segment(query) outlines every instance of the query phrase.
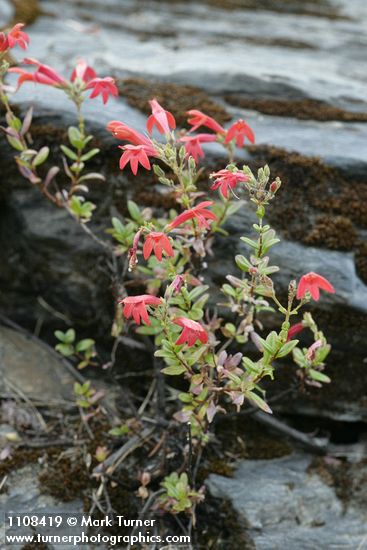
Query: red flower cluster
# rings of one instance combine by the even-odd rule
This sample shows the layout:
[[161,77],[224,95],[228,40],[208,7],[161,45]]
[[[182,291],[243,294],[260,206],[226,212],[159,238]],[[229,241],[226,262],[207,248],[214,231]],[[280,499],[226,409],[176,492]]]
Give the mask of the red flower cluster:
[[131,143],[124,146],[119,146],[124,152],[120,159],[120,169],[123,169],[129,162],[132,171],[135,176],[137,173],[139,163],[145,168],[149,170],[151,169],[149,158],[151,156],[156,157],[157,153],[150,139],[123,123],[118,121],[111,121],[106,128],[117,138]]
[[13,48],[18,45],[20,47],[25,50],[29,43],[29,37],[22,29],[25,25],[22,23],[18,23],[6,34],[3,32],[0,33],[0,52],[3,52]]
[[319,301],[320,292],[319,288],[331,293],[336,293],[334,288],[327,279],[318,274],[313,272],[309,272],[301,277],[300,281],[298,285],[297,294],[297,299],[300,299],[305,296],[306,292],[309,291],[312,297],[315,301]]
[[186,154],[193,157],[196,163],[200,162],[199,161],[199,157],[204,157],[204,153],[201,147],[201,143],[213,142],[216,141],[216,135],[212,134],[202,133],[195,135],[191,136],[187,135],[182,137],[179,141],[185,144]]
[[250,180],[250,177],[239,171],[234,172],[227,169],[223,169],[219,171],[211,174],[210,177],[216,179],[211,187],[212,190],[215,190],[219,188],[223,196],[227,199],[229,191],[233,192],[233,190],[239,182],[246,182]]
[[200,323],[184,317],[174,319],[174,323],[182,327],[183,330],[180,336],[176,342],[176,345],[181,345],[187,343],[189,347],[193,346],[196,342],[198,340],[204,344],[208,342],[208,335],[207,333]]
[[189,116],[188,122],[192,127],[189,133],[194,131],[203,126],[212,130],[216,134],[200,133],[192,136],[188,135],[182,137],[180,141],[185,144],[185,148],[188,156],[192,156],[198,164],[199,157],[204,157],[204,153],[201,147],[201,143],[212,142],[224,137],[224,143],[228,144],[234,139],[238,147],[242,147],[246,138],[253,144],[255,138],[252,129],[241,119],[232,124],[227,131],[213,118],[198,110],[194,109],[187,112]]
[[[192,127],[188,133],[177,140],[184,145],[187,156],[192,156],[197,164],[204,155],[202,144],[217,141],[219,137],[226,144],[234,140],[238,146],[243,146],[246,137],[252,143],[254,143],[254,135],[251,129],[243,120],[238,120],[227,131],[213,118],[198,110],[194,109],[188,111],[188,122]],[[130,145],[120,147],[125,151],[120,161],[120,168],[123,169],[129,162],[134,175],[136,175],[139,163],[149,171],[150,167],[149,156],[158,156],[150,139],[119,121],[112,121],[108,124],[108,128],[114,136],[124,140],[130,141]],[[157,100],[149,101],[152,111],[147,121],[147,130],[150,135],[155,127],[162,134],[168,134],[177,127],[173,114],[162,107]],[[207,127],[215,133],[201,133],[194,135],[189,134],[201,127]],[[227,189],[232,186],[233,181],[223,186]]]
[[146,324],[150,326],[150,321],[146,307],[149,305],[159,306],[161,302],[161,299],[154,296],[148,295],[142,295],[138,296],[130,296],[118,302],[123,305],[123,314],[127,319],[132,316],[135,322],[140,326],[141,320]]
[[200,126],[204,126],[212,130],[217,133],[221,134],[225,134],[225,129],[214,119],[198,110],[193,109],[188,111],[187,114],[192,118],[188,118],[188,122],[192,127],[190,133],[196,131]]
[[255,137],[253,132],[249,125],[243,120],[239,119],[238,121],[231,125],[226,134],[225,143],[228,144],[234,139],[237,147],[243,147],[246,137],[253,145],[255,141]]
[[90,98],[94,98],[101,94],[103,103],[106,103],[110,95],[117,96],[119,92],[112,77],[98,78],[94,70],[86,64],[85,60],[78,60],[77,64],[71,75],[70,82],[59,74],[52,68],[42,63],[35,59],[27,58],[22,62],[27,65],[32,65],[36,67],[35,72],[29,72],[19,67],[10,68],[9,72],[17,73],[20,75],[18,81],[18,88],[26,81],[47,85],[63,89],[67,89],[71,88],[74,82],[78,82],[81,86],[81,90],[86,90],[91,89],[92,91]]
[[169,229],[173,229],[191,219],[197,219],[199,227],[200,228],[204,227],[209,230],[209,222],[206,220],[215,220],[218,218],[211,211],[207,210],[207,207],[212,205],[214,201],[204,201],[190,209],[186,210],[177,216],[168,226]]
[[153,251],[158,261],[162,261],[162,256],[163,250],[167,257],[174,257],[174,252],[171,243],[168,237],[165,233],[161,232],[154,232],[152,231],[146,236],[145,241],[143,248],[143,255],[145,260],[147,260]]
[[149,101],[152,111],[152,115],[150,115],[147,121],[147,129],[149,133],[152,133],[154,125],[156,126],[158,131],[162,134],[168,134],[172,128],[172,130],[176,128],[176,122],[174,116],[170,112],[165,110],[158,102],[156,99]]

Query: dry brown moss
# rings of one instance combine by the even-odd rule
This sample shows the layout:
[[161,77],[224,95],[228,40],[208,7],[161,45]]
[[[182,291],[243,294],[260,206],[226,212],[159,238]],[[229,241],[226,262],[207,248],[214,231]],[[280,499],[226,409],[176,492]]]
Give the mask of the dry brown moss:
[[252,146],[248,148],[252,155],[252,160],[249,164],[254,170],[267,163],[270,167],[272,174],[281,177],[282,183],[278,199],[274,201],[269,209],[269,219],[276,229],[282,230],[284,237],[305,243],[338,250],[352,250],[356,252],[356,264],[359,275],[367,282],[367,248],[358,237],[360,232],[367,227],[367,181],[353,179],[336,169],[326,165],[317,157],[305,157],[296,153],[289,153],[281,148],[262,146]]
[[224,99],[230,104],[241,108],[255,110],[265,114],[284,117],[291,117],[304,120],[331,121],[356,122],[363,122],[367,121],[367,112],[352,112],[336,107],[325,102],[312,99],[288,100],[262,99],[254,99],[232,94],[227,94]]
[[[348,17],[344,16],[333,6],[326,0],[310,0],[306,2],[303,0],[201,0],[198,2],[206,5],[228,10],[240,10],[263,11],[269,11],[277,13],[292,13],[300,15],[323,17],[333,20],[336,19],[348,19]],[[185,0],[170,0],[175,3],[183,3]]]
[[139,78],[132,78],[122,81],[119,85],[120,93],[132,107],[136,108],[148,115],[151,113],[148,101],[155,97],[165,108],[173,113],[179,126],[187,126],[187,117],[186,112],[191,109],[198,109],[215,118],[221,125],[232,118],[222,106],[213,101],[206,93],[198,88],[192,86],[180,85],[167,82],[154,82]]
[[316,223],[308,233],[304,240],[306,244],[326,247],[330,249],[341,250],[352,250],[355,245],[357,238],[357,234],[353,222],[349,219],[343,216],[337,216],[333,217],[324,215],[317,219]]
[[367,283],[367,240],[362,241],[358,241],[356,248],[355,260],[357,271],[360,277]]
[[51,495],[58,500],[65,502],[71,501],[81,497],[91,484],[91,480],[88,474],[85,463],[82,460],[74,462],[67,457],[49,464],[39,475],[39,482],[42,493]]
[[22,22],[26,24],[30,24],[34,22],[41,13],[40,5],[39,4],[39,0],[11,0],[14,6],[15,10],[13,21],[14,24],[18,22]]
[[0,463],[0,476],[1,480],[4,476],[8,475],[16,470],[38,461],[39,458],[44,454],[44,450],[34,449],[28,449],[18,448],[20,449],[15,449],[11,458],[5,460]]
[[216,429],[216,435],[221,443],[221,448],[238,458],[257,459],[268,459],[277,458],[288,455],[292,452],[291,446],[283,439],[279,437],[275,437],[269,433],[249,416],[243,417],[237,415],[233,417],[222,416],[218,419]]
[[204,503],[199,505],[196,510],[197,518],[197,525],[201,527],[196,530],[197,542],[199,544],[194,547],[209,550],[255,550],[255,546],[250,536],[247,532],[244,524],[238,514],[234,509],[230,501],[214,498],[207,492]]
[[350,463],[342,461],[328,461],[323,458],[318,457],[313,460],[308,469],[309,473],[318,475],[330,486],[334,487],[337,495],[344,504],[346,509],[352,500],[357,502],[363,510],[367,503],[367,464],[366,460],[356,463]]

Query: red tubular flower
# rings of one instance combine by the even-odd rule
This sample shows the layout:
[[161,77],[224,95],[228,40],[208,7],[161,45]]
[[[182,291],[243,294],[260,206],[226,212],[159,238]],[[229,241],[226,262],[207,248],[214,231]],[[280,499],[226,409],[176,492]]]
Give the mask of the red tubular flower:
[[152,111],[152,115],[150,115],[147,121],[147,129],[149,133],[152,133],[154,125],[156,126],[158,131],[162,134],[166,134],[170,132],[170,129],[176,129],[176,122],[173,114],[166,110],[160,105],[156,99],[152,99],[154,100],[149,101]]
[[301,322],[299,322],[290,327],[290,328],[288,331],[287,341],[289,341],[293,339],[293,337],[304,329],[303,323]]
[[17,45],[25,50],[29,43],[29,38],[28,34],[21,30],[25,25],[22,23],[17,23],[9,32],[7,35],[8,48],[12,48]]
[[245,121],[240,119],[230,126],[230,127],[227,131],[226,137],[224,141],[226,144],[235,139],[237,147],[243,147],[245,139],[246,137],[253,145],[255,141],[255,137],[253,132],[251,128],[247,125]]
[[76,66],[72,73],[70,78],[71,82],[74,82],[77,78],[81,80],[86,83],[90,82],[93,79],[97,77],[97,75],[93,68],[87,65],[87,63],[82,59],[78,59]]
[[225,130],[216,120],[200,111],[200,110],[193,109],[186,112],[191,118],[188,119],[188,123],[193,126],[190,130],[190,132],[196,131],[200,126],[204,126],[212,130],[216,133],[222,134],[225,133]]
[[115,81],[112,77],[107,77],[103,78],[94,78],[87,83],[85,89],[92,89],[92,92],[90,96],[90,100],[100,95],[102,96],[103,103],[106,104],[110,95],[114,96],[118,96],[118,90]]
[[5,51],[9,49],[9,45],[7,37],[3,32],[0,32],[0,53]]
[[123,314],[127,319],[132,316],[135,322],[140,326],[141,320],[146,324],[150,326],[150,321],[146,307],[149,305],[153,305],[155,306],[160,305],[161,299],[157,297],[149,295],[142,295],[138,296],[134,296],[128,297],[118,302],[123,305]]
[[112,121],[108,124],[107,128],[112,134],[115,138],[122,140],[127,141],[134,145],[143,145],[145,148],[145,150],[149,156],[156,156],[157,154],[152,143],[150,139],[142,134],[131,128],[125,124],[119,121]]
[[238,183],[243,182],[249,181],[250,177],[246,175],[240,171],[234,172],[224,169],[210,175],[211,178],[216,178],[211,188],[213,190],[220,188],[221,192],[226,199],[228,198],[228,191],[234,189]]
[[297,299],[301,299],[305,295],[308,290],[315,301],[319,300],[320,293],[319,289],[322,289],[330,293],[336,293],[334,288],[327,279],[318,274],[313,272],[309,272],[301,277],[297,290]]
[[120,159],[119,166],[121,170],[129,163],[132,171],[135,176],[137,173],[139,163],[145,168],[150,171],[151,167],[149,159],[148,154],[144,145],[126,145],[118,147],[125,151],[124,152]]
[[192,136],[187,135],[182,137],[179,141],[184,143],[187,155],[193,157],[196,163],[198,163],[200,157],[204,157],[204,153],[201,147],[201,143],[212,142],[216,141],[216,136],[212,134],[208,134],[202,133],[204,134],[199,134]]
[[176,345],[187,343],[189,347],[193,346],[196,342],[198,340],[204,344],[208,342],[208,335],[207,333],[200,323],[184,317],[174,319],[174,323],[182,327],[183,330],[180,336],[176,342]]
[[26,81],[30,81],[46,85],[57,87],[64,88],[68,87],[69,83],[52,68],[39,62],[37,59],[27,58],[23,60],[23,64],[31,65],[35,65],[37,68],[34,73],[29,73],[24,69],[18,67],[10,68],[9,71],[10,72],[21,74],[18,80],[18,88]]
[[213,213],[205,208],[212,205],[214,201],[204,201],[190,209],[186,210],[177,216],[168,226],[169,229],[173,229],[191,219],[197,219],[200,228],[204,227],[209,230],[209,224],[207,220],[216,220],[217,218],[214,213]]
[[143,248],[143,255],[145,260],[147,260],[153,251],[158,261],[162,262],[162,253],[164,250],[166,257],[174,257],[174,252],[172,246],[168,237],[165,233],[161,232],[154,232],[152,231],[146,236],[145,241]]

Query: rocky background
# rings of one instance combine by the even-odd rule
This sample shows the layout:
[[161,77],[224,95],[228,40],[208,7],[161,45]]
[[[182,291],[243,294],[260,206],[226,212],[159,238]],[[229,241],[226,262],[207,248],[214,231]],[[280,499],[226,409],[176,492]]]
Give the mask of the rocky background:
[[[151,173],[140,172],[137,178],[117,169],[118,149],[104,128],[109,119],[118,119],[143,131],[148,99],[155,97],[183,123],[186,109],[199,108],[226,124],[238,117],[244,118],[255,131],[257,145],[238,152],[238,161],[255,168],[266,163],[284,182],[275,205],[271,207],[270,221],[282,238],[282,243],[273,249],[273,259],[282,269],[277,282],[284,293],[288,281],[311,269],[328,277],[337,290],[335,296],[324,296],[314,309],[315,316],[333,345],[327,372],[332,379],[331,386],[273,405],[290,423],[309,431],[323,426],[335,444],[351,445],[343,456],[358,449],[358,459],[365,456],[367,408],[367,286],[367,98],[366,94],[367,6],[365,0],[205,0],[197,1],[93,0],[31,0],[27,2],[0,0],[0,27],[14,19],[27,21],[31,44],[28,54],[69,75],[77,56],[85,57],[101,76],[112,75],[119,81],[120,97],[103,108],[94,101],[84,103],[87,122],[102,150],[95,166],[105,174],[107,182],[92,186],[91,198],[98,206],[94,229],[102,235],[111,214],[125,214],[128,197],[142,205],[167,208],[171,199],[160,190]],[[103,253],[61,210],[57,210],[21,179],[11,160],[12,152],[0,136],[0,307],[3,315],[49,341],[54,329],[70,324],[107,347],[113,304]],[[249,460],[241,465],[233,482],[215,475],[209,484],[213,493],[232,498],[258,549],[357,548],[366,534],[362,520],[366,511],[360,499],[345,513],[345,502],[316,467],[310,472],[310,458],[300,455],[254,466]],[[49,145],[55,158],[61,160],[57,140],[64,137],[64,127],[73,121],[74,113],[58,90],[25,85],[14,99],[22,112],[32,103],[35,107],[34,142]],[[239,212],[228,224],[229,238],[218,240],[218,253],[209,266],[207,279],[215,293],[233,267],[233,256],[244,249],[238,238],[250,229],[253,217],[250,205]],[[291,366],[282,365],[270,393],[284,389],[294,375]],[[219,147],[207,146],[207,169],[224,164]],[[329,533],[336,517],[344,517],[340,529],[351,536],[342,539]],[[268,500],[278,501],[279,515],[260,517]],[[247,485],[256,473],[269,479],[262,498],[256,483]],[[7,331],[0,334],[0,347],[10,346]],[[121,359],[120,370],[131,358],[127,349]],[[298,523],[287,543],[283,532]],[[234,489],[242,480],[245,488],[238,498]],[[323,496],[315,500],[315,495],[324,488]],[[321,522],[319,506],[325,513]],[[2,361],[2,370],[10,367]],[[274,495],[268,495],[269,484]]]

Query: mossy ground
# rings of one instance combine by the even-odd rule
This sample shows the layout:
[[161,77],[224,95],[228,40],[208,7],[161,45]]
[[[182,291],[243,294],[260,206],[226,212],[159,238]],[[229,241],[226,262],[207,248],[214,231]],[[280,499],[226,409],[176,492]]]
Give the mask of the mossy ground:
[[367,504],[367,460],[365,459],[356,463],[348,462],[341,460],[328,460],[324,458],[316,457],[309,467],[308,472],[312,474],[314,473],[320,476],[326,484],[334,487],[337,495],[344,505],[345,511],[353,499],[354,505],[357,502],[361,510],[366,508]]
[[365,207],[367,200],[367,179],[362,181],[327,165],[315,157],[306,157],[296,153],[291,153],[279,148],[264,146],[251,146],[249,150],[253,159],[249,164],[254,169],[267,163],[270,167],[272,174],[281,177],[282,186],[279,192],[279,200],[275,201],[269,209],[269,218],[275,229],[281,230],[283,236],[291,240],[296,240],[308,244],[336,250],[347,250],[356,252],[356,267],[361,278],[366,281],[366,249],[364,245],[363,232],[367,227],[367,211]]
[[269,115],[285,117],[290,117],[303,120],[330,121],[357,122],[367,122],[367,112],[352,112],[334,106],[322,101],[311,99],[286,100],[268,99],[255,99],[233,94],[225,94],[224,99],[230,104],[240,108],[258,111],[265,114]]
[[181,85],[167,82],[151,81],[139,78],[131,78],[121,82],[119,86],[120,93],[130,105],[140,110],[147,115],[151,114],[149,102],[152,98],[156,98],[165,108],[173,113],[179,126],[187,126],[187,116],[186,112],[191,109],[198,109],[213,117],[220,123],[224,123],[230,120],[231,116],[226,112],[224,108],[213,100],[202,90],[193,86]]
[[[198,3],[217,8],[228,10],[268,11],[278,13],[294,13],[302,16],[304,15],[322,17],[333,20],[338,19],[347,19],[328,0],[312,0],[305,2],[302,0],[218,0],[199,0]],[[182,4],[184,0],[171,0],[175,3]]]
[[14,24],[18,22],[22,22],[28,25],[34,22],[40,14],[41,10],[39,0],[11,0],[14,6],[15,10],[13,21]]

